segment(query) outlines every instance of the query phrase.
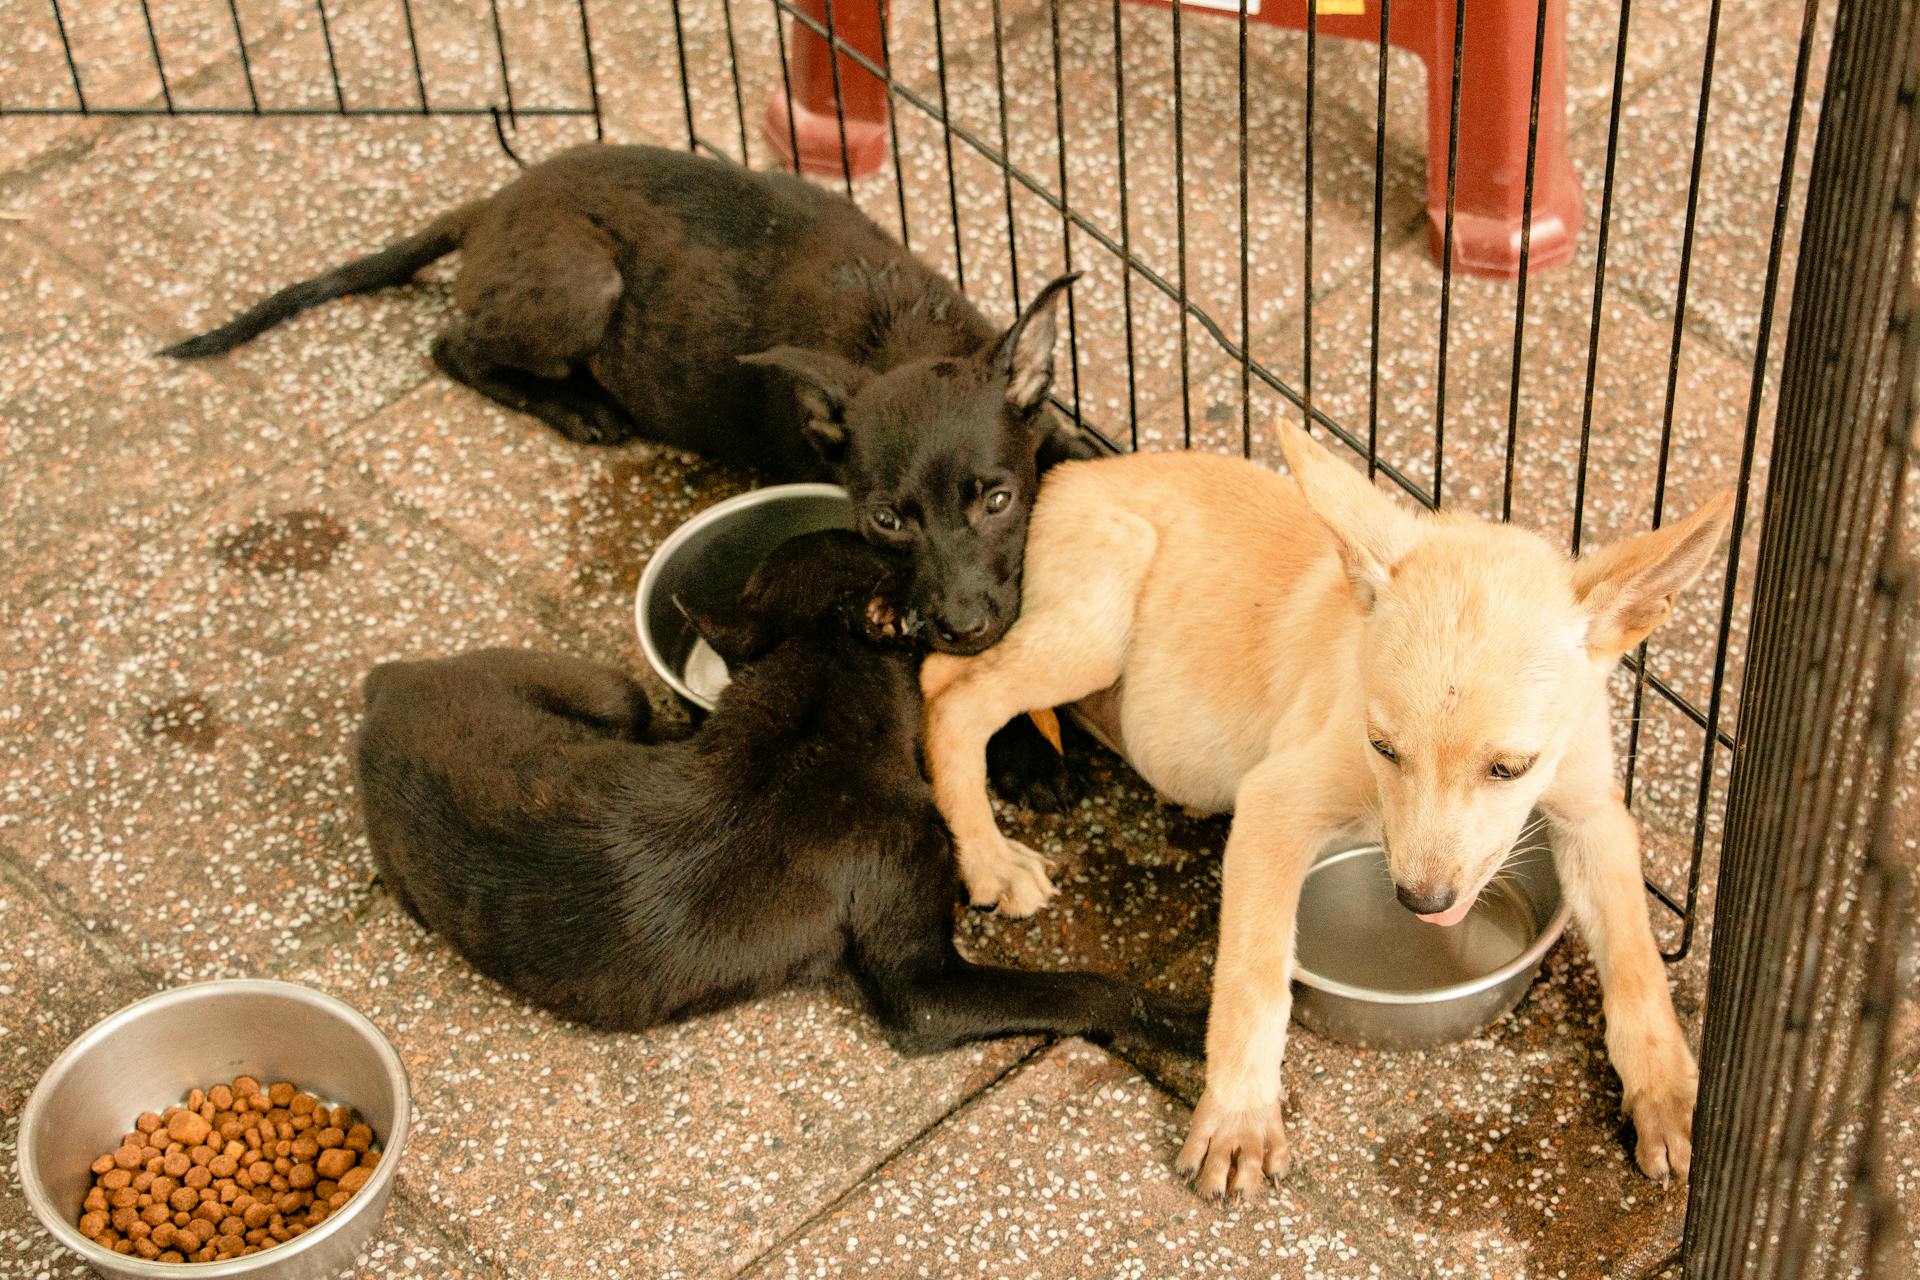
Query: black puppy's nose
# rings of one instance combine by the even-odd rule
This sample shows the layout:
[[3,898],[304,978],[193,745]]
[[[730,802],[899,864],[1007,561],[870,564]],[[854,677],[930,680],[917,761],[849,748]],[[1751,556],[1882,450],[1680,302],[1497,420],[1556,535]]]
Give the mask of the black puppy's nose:
[[1396,896],[1402,905],[1417,915],[1434,915],[1444,913],[1454,905],[1457,896],[1452,890],[1439,890],[1422,893],[1411,890],[1407,886],[1396,885]]
[[992,624],[990,618],[983,615],[978,618],[963,618],[956,621],[951,620],[943,621],[936,627],[940,635],[948,643],[969,643],[979,640],[989,632]]

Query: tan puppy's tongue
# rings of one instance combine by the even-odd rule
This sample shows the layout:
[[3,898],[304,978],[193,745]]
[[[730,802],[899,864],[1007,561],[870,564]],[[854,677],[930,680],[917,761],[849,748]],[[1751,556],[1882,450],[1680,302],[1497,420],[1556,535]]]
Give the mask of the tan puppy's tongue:
[[1465,919],[1470,912],[1475,902],[1475,898],[1465,898],[1444,913],[1418,915],[1417,918],[1425,922],[1445,927],[1450,927],[1458,924]]

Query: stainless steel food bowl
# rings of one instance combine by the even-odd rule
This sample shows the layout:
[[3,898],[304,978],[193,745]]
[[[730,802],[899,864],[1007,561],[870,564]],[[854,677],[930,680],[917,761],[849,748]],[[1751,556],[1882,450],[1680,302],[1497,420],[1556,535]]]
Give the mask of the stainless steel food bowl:
[[[242,980],[205,983],[168,990],[130,1005],[87,1030],[54,1061],[31,1093],[22,1116],[18,1145],[19,1175],[26,1200],[49,1232],[104,1277],[162,1280],[242,1276],[289,1280],[322,1280],[347,1270],[382,1222],[409,1131],[408,1079],[395,1049],[366,1017],[337,999],[302,986],[276,981]],[[332,1105],[350,1105],[371,1125],[383,1154],[370,1179],[337,1213],[291,1241],[249,1256],[222,1262],[182,1264],[147,1261],[103,1249],[81,1235],[75,1221],[91,1183],[90,1162],[116,1146],[140,1113],[179,1104],[190,1091],[244,1074],[266,1081],[288,1080]]]
[[1380,844],[1345,842],[1325,850],[1310,871],[1302,891],[1297,925],[1294,1016],[1313,1030],[1342,1042],[1388,1049],[1422,1048],[1468,1038],[1516,1006],[1534,977],[1540,962],[1563,932],[1569,913],[1546,844],[1535,844],[1516,854],[1496,883],[1483,891],[1467,918],[1451,928],[1421,921],[1397,901]]
[[642,648],[651,666],[680,697],[709,711],[728,680],[725,664],[694,632],[674,602],[676,597],[692,608],[735,601],[754,570],[769,552],[791,537],[819,529],[851,527],[853,508],[843,488],[825,483],[797,483],[757,489],[716,504],[685,523],[663,542],[642,572],[635,600],[636,623]]

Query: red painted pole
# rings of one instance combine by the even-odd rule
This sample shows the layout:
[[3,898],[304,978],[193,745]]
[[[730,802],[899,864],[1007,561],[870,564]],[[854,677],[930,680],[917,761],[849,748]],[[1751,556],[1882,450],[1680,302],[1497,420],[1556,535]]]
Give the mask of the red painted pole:
[[[1518,275],[1523,222],[1534,38],[1540,0],[1468,0],[1462,49],[1462,85],[1456,172],[1454,268],[1484,275],[1512,277]],[[1582,195],[1567,152],[1565,21],[1567,0],[1548,0],[1540,90],[1529,273],[1571,258],[1582,217]],[[1438,257],[1443,246],[1451,106],[1455,0],[1394,0],[1388,40],[1421,56],[1428,71],[1428,220],[1432,250]],[[1377,43],[1379,30],[1378,0],[1319,0],[1318,34]],[[1264,0],[1249,20],[1295,30],[1306,27],[1307,0]],[[1234,10],[1188,2],[1183,13],[1234,19]],[[1166,8],[1168,0],[1133,0]]]
[[[1470,0],[1465,6],[1455,204],[1454,267],[1478,274],[1515,277],[1520,267],[1535,31],[1540,0]],[[1582,216],[1582,195],[1567,153],[1565,24],[1566,0],[1543,0],[1547,7],[1536,147],[1529,272],[1567,261],[1572,256]],[[1430,245],[1437,258],[1443,247],[1455,11],[1451,0],[1429,0],[1434,6],[1431,42],[1421,53],[1428,67],[1428,224]]]
[[[789,20],[791,100],[782,86],[769,96],[763,124],[764,136],[785,165],[810,173],[857,178],[879,171],[886,155],[888,101],[885,83],[847,54],[830,48],[826,39],[801,20]],[[837,40],[883,68],[886,64],[881,47],[885,16],[882,0],[797,0],[796,9],[832,31]],[[835,62],[839,80],[836,98]]]

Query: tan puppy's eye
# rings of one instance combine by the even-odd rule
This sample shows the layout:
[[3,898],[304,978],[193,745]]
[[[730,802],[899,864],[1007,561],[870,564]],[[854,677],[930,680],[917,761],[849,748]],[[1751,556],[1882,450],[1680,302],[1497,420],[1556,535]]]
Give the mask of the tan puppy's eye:
[[1516,779],[1526,774],[1534,766],[1537,756],[1515,761],[1496,761],[1489,766],[1488,775],[1491,779],[1503,781]]
[[1371,746],[1377,753],[1390,762],[1398,763],[1398,755],[1392,744],[1381,737],[1374,735],[1369,740]]

